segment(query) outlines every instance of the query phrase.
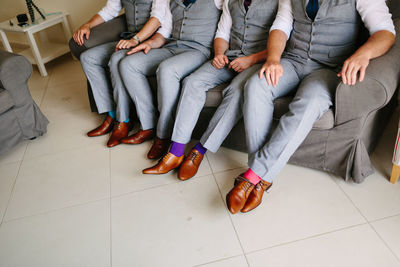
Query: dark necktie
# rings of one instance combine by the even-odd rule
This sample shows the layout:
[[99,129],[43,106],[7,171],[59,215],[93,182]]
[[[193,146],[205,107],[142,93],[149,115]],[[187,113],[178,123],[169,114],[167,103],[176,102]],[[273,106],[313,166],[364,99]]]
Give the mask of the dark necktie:
[[252,0],[244,0],[244,6],[246,11],[248,11],[248,9],[251,4]]
[[307,14],[310,19],[314,20],[317,14],[319,8],[319,4],[318,0],[309,0],[309,1],[307,5],[306,10]]
[[196,2],[196,0],[183,0],[183,4],[186,6],[187,6]]

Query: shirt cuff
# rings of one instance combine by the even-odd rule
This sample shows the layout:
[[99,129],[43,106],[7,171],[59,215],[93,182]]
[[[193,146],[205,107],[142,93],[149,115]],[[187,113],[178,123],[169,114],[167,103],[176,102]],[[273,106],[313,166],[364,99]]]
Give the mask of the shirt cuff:
[[162,27],[156,32],[160,34],[165,38],[166,38],[166,39],[170,37],[171,33],[170,31]]
[[214,39],[220,38],[223,39],[229,43],[230,41],[230,36],[219,32],[217,32]]
[[376,25],[371,29],[370,30],[370,35],[372,35],[377,32],[380,31],[384,31],[382,30],[388,31],[392,33],[396,36],[396,33],[395,28],[393,24],[392,25],[388,25],[384,24],[386,25]]
[[103,11],[99,11],[101,12],[98,12],[98,15],[102,17],[102,19],[106,22],[114,18],[115,17],[110,16],[110,15]]
[[288,40],[291,34],[292,28],[293,27],[283,27],[279,25],[274,25],[270,28],[270,32],[274,30],[279,30],[284,32],[287,36],[287,40]]

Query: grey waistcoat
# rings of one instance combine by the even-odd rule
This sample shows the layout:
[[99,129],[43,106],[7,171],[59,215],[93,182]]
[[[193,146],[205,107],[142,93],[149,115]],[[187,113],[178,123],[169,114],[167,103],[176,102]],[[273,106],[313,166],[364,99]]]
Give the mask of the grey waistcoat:
[[182,0],[172,0],[170,5],[173,21],[173,26],[171,35],[172,43],[180,43],[199,50],[208,57],[213,44],[213,41],[221,12],[215,5],[214,0],[197,0],[195,3],[191,4],[187,7],[183,4]]
[[272,25],[276,15],[278,6],[278,0],[253,0],[247,12],[245,11],[243,0],[230,0],[229,5],[229,9],[232,20],[232,26],[230,36],[230,51],[226,54],[234,54],[235,52],[239,52],[238,54],[248,55],[260,52],[266,48],[269,31]]
[[285,55],[291,57],[299,57],[303,59],[312,59],[323,64],[333,67],[339,66],[357,49],[357,41],[361,23],[361,20],[356,8],[356,0],[325,0],[321,1],[320,8],[314,21],[308,18],[306,11],[307,0],[291,0],[294,18],[293,29],[287,46]]
[[144,25],[148,20],[150,17],[152,2],[152,0],[121,0],[122,4],[123,7],[125,11],[128,31],[135,33],[139,32]]

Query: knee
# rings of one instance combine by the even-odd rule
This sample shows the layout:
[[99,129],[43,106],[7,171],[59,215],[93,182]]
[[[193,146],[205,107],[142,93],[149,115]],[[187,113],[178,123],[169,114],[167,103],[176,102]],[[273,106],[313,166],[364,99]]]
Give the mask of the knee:
[[92,64],[95,63],[95,57],[96,59],[95,54],[94,56],[92,52],[89,48],[89,50],[87,50],[80,54],[80,60],[82,65],[88,64]]
[[273,95],[272,90],[270,86],[266,86],[262,83],[266,83],[265,79],[259,79],[258,74],[254,74],[245,84],[244,89],[243,95],[244,93],[244,97],[246,100],[246,102],[250,102],[253,106],[254,105],[259,102],[264,102],[262,103],[268,102],[273,103],[274,98]]
[[195,74],[191,74],[183,80],[182,85],[182,95],[193,96],[199,95],[204,92],[203,91],[202,89],[206,86],[203,86],[201,80]]
[[176,66],[175,66],[167,61],[164,61],[160,63],[156,71],[157,78],[158,77],[178,77],[178,72]]
[[301,109],[303,108],[305,112],[316,119],[320,118],[330,107],[332,104],[331,100],[317,94],[313,94],[312,96],[298,98],[296,96],[293,102],[292,100],[292,104],[288,107],[292,112],[296,109]]
[[112,54],[108,63],[109,69],[118,68],[120,62],[124,57],[124,51],[121,55],[121,51],[117,51],[119,52],[115,52]]
[[136,73],[141,73],[140,66],[141,65],[135,64],[133,62],[133,56],[128,56],[119,60],[118,64],[118,68],[120,73],[123,77],[126,75],[132,75]]

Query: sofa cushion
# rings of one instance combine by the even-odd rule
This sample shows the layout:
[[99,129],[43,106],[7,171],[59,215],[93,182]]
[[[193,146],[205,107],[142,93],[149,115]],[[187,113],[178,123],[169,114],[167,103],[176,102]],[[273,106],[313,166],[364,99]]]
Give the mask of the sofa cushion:
[[14,106],[14,102],[11,97],[7,90],[1,89],[0,87],[0,114],[2,114]]
[[[214,88],[207,92],[205,107],[218,107],[222,100],[222,92],[226,85],[221,85]],[[274,105],[274,119],[277,120],[287,112],[288,112],[288,107],[292,99],[291,95],[290,97],[285,97],[275,100]],[[334,127],[334,114],[332,109],[330,109],[313,125],[313,129],[330,129]]]

